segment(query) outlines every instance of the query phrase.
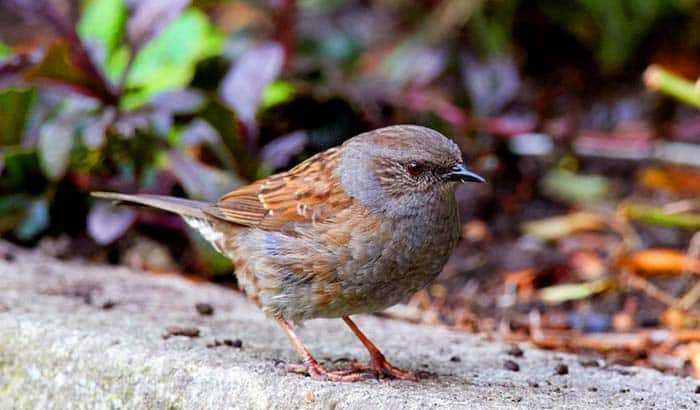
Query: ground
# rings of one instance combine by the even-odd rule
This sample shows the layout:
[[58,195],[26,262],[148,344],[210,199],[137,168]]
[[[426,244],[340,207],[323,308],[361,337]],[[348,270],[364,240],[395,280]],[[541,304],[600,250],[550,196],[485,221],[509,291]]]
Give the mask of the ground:
[[[665,375],[653,370],[611,365],[576,356],[544,351],[521,345],[523,356],[515,355],[510,346],[478,336],[435,327],[419,326],[377,317],[357,317],[358,325],[383,349],[390,361],[401,367],[434,373],[417,382],[385,380],[346,384],[315,381],[305,376],[286,374],[286,363],[298,361],[282,331],[239,293],[210,284],[192,282],[175,275],[143,273],[122,268],[87,265],[83,262],[59,261],[0,242],[0,408],[126,408],[155,409],[294,408],[379,409],[430,408],[577,409],[624,408],[691,409],[700,406],[695,380]],[[340,320],[319,320],[308,322],[299,335],[315,355],[329,366],[343,367],[349,358],[366,358],[366,352]],[[167,328],[176,326],[187,332],[199,331],[198,337],[169,335]]]

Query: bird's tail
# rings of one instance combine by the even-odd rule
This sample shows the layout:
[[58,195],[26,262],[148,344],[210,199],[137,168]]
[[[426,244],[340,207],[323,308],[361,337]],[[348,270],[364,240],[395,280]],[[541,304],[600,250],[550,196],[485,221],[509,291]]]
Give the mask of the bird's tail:
[[207,220],[209,218],[203,210],[211,205],[207,203],[168,196],[144,194],[132,195],[108,192],[92,192],[91,195],[95,197],[110,199],[144,205],[172,212],[182,216],[188,219],[193,218]]

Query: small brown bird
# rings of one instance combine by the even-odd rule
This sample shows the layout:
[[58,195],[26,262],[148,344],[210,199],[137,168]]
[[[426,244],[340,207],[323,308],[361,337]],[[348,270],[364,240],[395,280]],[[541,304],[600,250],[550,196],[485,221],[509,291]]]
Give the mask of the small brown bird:
[[[454,193],[458,183],[467,181],[484,182],[483,178],[468,170],[464,165],[457,145],[436,131],[415,125],[399,125],[379,129],[355,136],[339,146],[313,156],[287,172],[273,175],[227,194],[214,204],[163,196],[95,192],[95,196],[143,204],[179,214],[220,252],[233,260],[238,281],[248,297],[279,323],[304,361],[303,370],[316,380],[353,381],[382,376],[412,379],[415,373],[395,368],[350,319],[350,315],[380,311],[397,303],[429,284],[443,268],[458,238],[458,211]],[[342,318],[367,349],[372,360],[366,364],[357,364],[350,371],[328,371],[317,362],[293,332],[289,322],[298,323],[310,318]]]

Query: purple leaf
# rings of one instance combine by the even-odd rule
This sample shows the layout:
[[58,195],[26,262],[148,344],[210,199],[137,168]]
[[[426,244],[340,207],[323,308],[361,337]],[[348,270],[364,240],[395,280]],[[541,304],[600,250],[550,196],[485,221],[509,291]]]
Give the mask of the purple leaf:
[[228,72],[223,80],[220,90],[220,94],[224,102],[233,109],[244,124],[249,127],[253,126],[257,110],[265,87],[279,75],[282,69],[284,60],[284,50],[280,44],[273,42],[265,42],[243,53]]
[[210,201],[214,201],[227,192],[241,185],[241,181],[232,174],[200,163],[189,157],[175,150],[169,150],[168,156],[173,171],[187,193],[189,197]]
[[147,130],[151,123],[151,119],[148,113],[142,112],[127,112],[118,117],[113,126],[116,134],[128,139],[134,136],[138,130]]
[[129,20],[127,24],[127,32],[129,41],[138,49],[153,39],[170,23],[180,14],[183,9],[189,5],[190,0],[144,0],[136,3],[136,9],[133,15]]
[[170,112],[162,110],[155,110],[151,112],[150,118],[150,122],[152,127],[153,132],[157,135],[166,136],[172,128],[173,124],[173,118]]
[[51,180],[58,180],[63,177],[68,166],[69,160],[69,155],[73,145],[74,128],[66,121],[56,121],[44,124],[40,129],[40,134],[38,144],[39,158],[40,166],[45,175]]
[[106,138],[106,131],[116,118],[116,111],[114,108],[108,107],[101,116],[93,119],[82,131],[82,139],[85,146],[92,149],[99,149],[104,145]]
[[541,133],[524,133],[512,136],[509,142],[510,150],[517,155],[530,156],[542,156],[551,154],[554,148],[554,145],[551,136]]
[[90,211],[87,218],[87,230],[89,235],[100,245],[106,245],[111,243],[125,233],[135,220],[136,214],[132,208],[121,206],[117,206],[104,202],[98,202]]
[[517,68],[510,56],[501,55],[492,57],[485,60],[478,60],[471,56],[464,56],[462,74],[463,80],[471,98],[472,108],[475,113],[479,115],[495,114],[513,99],[517,94],[520,88],[520,80]]
[[21,87],[24,83],[23,79],[26,72],[32,65],[36,61],[31,61],[37,59],[32,56],[13,56],[12,58],[0,63],[0,88]]
[[304,131],[296,131],[291,133],[278,137],[263,147],[261,151],[261,158],[264,163],[275,169],[286,166],[292,158],[302,152],[308,142],[308,134]]
[[190,114],[195,112],[201,108],[206,101],[206,97],[202,92],[191,89],[184,89],[180,90],[165,91],[158,94],[152,98],[151,103],[155,108],[174,114]]
[[216,145],[220,140],[220,136],[216,130],[205,120],[198,118],[192,121],[182,132],[181,137],[181,141],[185,146],[189,146],[206,142],[212,145]]
[[424,46],[407,46],[399,49],[388,59],[384,63],[384,69],[389,78],[402,85],[410,84],[415,86],[426,85],[442,73],[446,67],[448,54],[443,50],[437,48]]

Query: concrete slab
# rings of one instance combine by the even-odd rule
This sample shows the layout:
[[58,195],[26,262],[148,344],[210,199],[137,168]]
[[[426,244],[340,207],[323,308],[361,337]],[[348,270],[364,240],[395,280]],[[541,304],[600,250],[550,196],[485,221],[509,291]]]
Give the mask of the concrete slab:
[[[211,284],[197,284],[174,275],[153,275],[121,268],[86,265],[80,262],[63,262],[0,243],[0,255],[11,255],[0,261],[0,408],[55,409],[77,408],[202,409],[256,408],[365,409],[483,408],[488,409],[603,409],[620,408],[692,409],[700,407],[695,381],[661,374],[653,370],[620,366],[585,367],[576,356],[543,351],[523,346],[524,356],[516,359],[506,353],[508,346],[472,335],[374,317],[357,317],[358,325],[384,350],[390,360],[400,367],[435,372],[437,376],[416,382],[382,380],[350,384],[312,381],[309,377],[286,374],[285,363],[298,360],[281,330],[240,294]],[[365,351],[340,320],[317,320],[308,323],[299,333],[314,355],[332,366],[342,367],[345,359],[366,357]],[[167,326],[195,327],[200,337],[173,336],[163,339]],[[208,303],[215,309],[212,315],[201,315],[195,308],[196,303]],[[215,340],[241,340],[242,348],[224,345],[211,347]],[[554,368],[562,363],[568,367],[567,375],[556,375]],[[508,370],[504,364],[507,359],[517,362],[519,371]]]

